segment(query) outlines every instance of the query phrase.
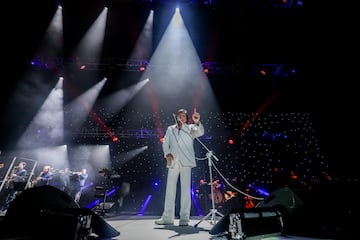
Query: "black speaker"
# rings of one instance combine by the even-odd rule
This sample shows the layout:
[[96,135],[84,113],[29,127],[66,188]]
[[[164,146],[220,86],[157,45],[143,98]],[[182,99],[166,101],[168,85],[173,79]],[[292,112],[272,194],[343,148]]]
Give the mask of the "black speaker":
[[5,216],[5,218],[9,220],[13,219],[21,220],[23,216],[26,220],[30,216],[36,214],[45,209],[70,208],[79,208],[79,206],[69,195],[55,187],[46,185],[26,189],[11,202]]
[[288,187],[284,187],[284,188],[277,189],[277,190],[273,192],[266,198],[262,201],[257,204],[256,208],[268,207],[272,207],[278,210],[282,213],[283,216],[292,216],[295,214],[302,208],[303,204],[299,197],[289,188]]
[[92,223],[92,228],[93,232],[103,239],[107,239],[105,238],[111,239],[120,235],[120,232],[119,232],[114,228],[112,226],[105,222],[105,220],[98,215],[97,214],[93,214]]
[[[48,239],[55,236],[59,239],[64,239],[73,240],[82,239],[92,232],[96,234],[100,237],[114,237],[120,235],[118,231],[105,222],[102,218],[89,209],[81,208],[69,195],[55,187],[45,185],[26,189],[11,202],[4,218],[8,225],[18,228],[16,237],[27,237],[31,239]],[[21,228],[15,227],[20,225]]]
[[243,239],[251,237],[270,236],[281,235],[283,231],[283,224],[281,215],[278,211],[273,208],[250,208],[232,209],[229,214],[225,216],[216,224],[213,227],[209,232],[212,235],[222,234],[227,235],[231,239]]

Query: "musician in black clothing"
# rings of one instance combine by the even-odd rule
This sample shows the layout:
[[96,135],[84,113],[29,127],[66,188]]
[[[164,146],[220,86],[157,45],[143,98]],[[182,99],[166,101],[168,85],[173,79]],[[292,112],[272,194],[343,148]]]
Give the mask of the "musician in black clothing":
[[75,201],[75,202],[79,203],[81,197],[82,191],[88,177],[87,169],[86,168],[82,168],[80,172],[72,172],[71,176],[70,177],[70,184],[71,186],[70,195]]
[[246,207],[245,206],[245,202],[243,196],[238,192],[237,191],[230,188],[227,188],[224,194],[225,201],[224,202],[224,206],[222,210],[221,208],[221,212],[225,215],[229,214],[232,210],[242,208]]
[[211,198],[210,194],[211,190],[211,186],[206,182],[204,178],[200,178],[199,183],[195,191],[196,193],[196,198],[201,211],[201,214],[206,213],[211,207]]
[[5,186],[4,199],[0,202],[2,202],[1,211],[2,211],[6,210],[9,206],[10,202],[14,200],[25,188],[27,177],[27,170],[25,169],[26,163],[27,162],[20,162],[12,171],[6,180]]
[[68,167],[67,167],[63,169],[65,170],[60,171],[60,187],[59,185],[60,190],[61,190],[70,195],[71,187],[70,177],[72,173]]
[[208,232],[212,235],[215,235],[225,231],[229,228],[230,223],[230,219],[229,214],[240,209],[244,209],[245,207],[245,201],[242,195],[236,190],[241,188],[242,187],[239,183],[237,179],[238,178],[235,178],[230,181],[231,185],[227,186],[226,185],[224,196],[225,199],[223,208],[222,208],[220,212],[225,216]]
[[42,171],[38,176],[35,181],[35,186],[37,187],[47,185],[49,185],[50,181],[53,179],[54,175],[51,170],[51,167],[49,166],[44,166]]

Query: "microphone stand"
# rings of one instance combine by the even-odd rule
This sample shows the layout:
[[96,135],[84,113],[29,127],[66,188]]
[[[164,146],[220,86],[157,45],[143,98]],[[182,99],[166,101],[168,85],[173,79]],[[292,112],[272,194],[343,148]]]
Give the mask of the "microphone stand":
[[29,176],[26,184],[24,190],[30,187],[33,187],[32,181],[34,180],[33,177],[35,175],[34,172],[38,163],[38,162],[34,160],[34,164],[31,170],[31,172]]
[[[194,225],[194,227],[196,227],[202,222],[210,217],[210,223],[212,224],[216,224],[216,214],[217,214],[222,217],[225,216],[219,212],[218,211],[215,207],[214,196],[214,192],[213,185],[211,184],[211,198],[212,207],[207,215],[204,216],[199,222]],[[208,148],[197,138],[200,143],[207,151],[206,156],[208,160],[209,172],[209,176],[210,180],[209,183],[213,183],[212,182],[212,179],[213,181],[212,172],[212,162],[211,157],[214,157],[218,162],[218,160]]]
[[[210,222],[211,224],[215,224],[216,222],[216,214],[217,214],[222,217],[225,216],[216,210],[218,209],[215,208],[214,196],[214,192],[212,184],[211,186],[211,194],[212,208],[211,208],[209,213],[202,218],[199,222],[194,225],[194,227],[196,227],[202,222],[208,218],[210,217]],[[213,177],[212,176],[212,162],[211,157],[215,157],[213,158],[217,161],[219,161],[219,160],[206,146],[197,136],[196,138],[197,140],[204,148],[207,151],[206,156],[208,160],[209,172],[209,176],[210,180],[209,183],[212,182]],[[173,114],[176,124],[179,124],[175,114]]]

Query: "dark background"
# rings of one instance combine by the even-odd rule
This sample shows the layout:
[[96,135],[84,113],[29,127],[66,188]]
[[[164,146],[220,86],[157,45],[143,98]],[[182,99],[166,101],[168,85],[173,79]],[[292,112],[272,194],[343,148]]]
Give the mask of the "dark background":
[[[195,46],[202,61],[215,61],[225,65],[224,69],[209,77],[223,111],[253,111],[259,107],[263,98],[261,94],[272,88],[281,90],[280,100],[273,104],[268,111],[296,111],[311,112],[315,116],[314,122],[320,133],[320,141],[331,161],[336,175],[356,175],[356,155],[354,151],[357,132],[357,123],[354,87],[356,80],[351,77],[354,71],[343,67],[344,56],[351,45],[351,39],[344,45],[334,38],[340,34],[344,37],[349,36],[341,28],[340,24],[329,14],[316,12],[306,1],[303,6],[284,6],[274,1],[215,1],[210,5],[203,4],[199,1],[181,1],[184,6],[198,12],[196,19],[184,17]],[[1,115],[1,148],[11,148],[12,144],[9,137],[19,122],[27,118],[23,114],[25,109],[20,109],[8,102],[12,92],[16,88],[18,80],[32,57],[48,24],[56,9],[58,1],[27,1],[20,4],[16,2],[6,2],[3,9],[9,9],[11,15],[2,15],[3,76],[0,84],[1,98],[0,109],[11,108],[12,116],[5,110]],[[107,31],[107,41],[104,46],[104,57],[109,56],[123,58],[128,57],[137,36],[136,31],[140,32],[149,7],[154,7],[165,12],[174,1],[144,1],[118,1],[75,1],[62,1],[64,8],[64,57],[68,56],[102,6],[107,4],[114,9],[108,23],[114,26],[120,21],[129,23],[122,28],[125,32],[130,30],[130,24],[134,34],[125,38],[123,33],[115,31]],[[290,81],[281,79],[275,84],[259,82],[255,71],[257,64],[280,63],[294,65],[298,70],[297,75]],[[166,24],[155,18],[155,23],[158,27],[154,29],[154,47],[159,40]],[[240,94],[234,90],[238,85],[256,89],[252,91],[244,91]],[[237,65],[236,73],[227,69]]]
[[[205,6],[198,1],[180,1],[188,8],[198,14],[183,17],[200,58],[202,62],[212,61],[219,62],[223,67],[209,77],[222,111],[255,112],[271,92],[279,90],[279,97],[266,109],[267,113],[296,112],[311,113],[319,144],[329,164],[331,175],[334,183],[300,198],[312,206],[304,215],[299,224],[314,224],[314,231],[331,232],[337,227],[331,222],[335,222],[345,231],[349,229],[356,215],[351,207],[355,205],[348,194],[355,192],[353,183],[358,183],[358,157],[357,144],[358,140],[357,71],[357,64],[350,64],[349,56],[355,57],[353,48],[355,40],[352,33],[344,30],[353,21],[344,19],[325,10],[328,5],[315,6],[305,1],[303,7],[284,6],[276,1],[217,1]],[[26,108],[14,104],[10,98],[35,51],[56,9],[58,1],[45,1],[5,2],[2,8],[1,22],[2,38],[2,77],[0,83],[0,150],[11,150],[23,128],[28,124],[40,103],[29,104]],[[107,4],[113,9],[108,22],[109,26],[116,27],[120,24],[122,31],[107,31],[103,57],[127,58],[141,29],[150,7],[155,7],[166,15],[168,6],[175,1],[151,1],[130,0],[102,1],[66,0],[62,1],[64,8],[64,56],[71,56],[74,47],[103,5]],[[281,76],[260,79],[256,70],[260,64],[270,64],[294,65],[298,73],[290,78]],[[167,24],[159,18],[154,20],[154,49],[159,40]],[[318,223],[325,220],[326,228]],[[239,92],[239,85],[243,90]]]

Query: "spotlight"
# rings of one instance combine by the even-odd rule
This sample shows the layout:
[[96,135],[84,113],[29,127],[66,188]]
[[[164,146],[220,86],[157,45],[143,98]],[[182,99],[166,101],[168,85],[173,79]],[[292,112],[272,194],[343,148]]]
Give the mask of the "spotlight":
[[142,59],[139,69],[139,71],[145,71],[149,63],[147,62],[149,61],[143,60]]
[[146,70],[146,66],[142,65],[143,66],[140,66],[139,70],[141,71],[145,71]]
[[220,70],[220,65],[216,62],[203,62],[201,65],[203,69],[203,71],[205,74],[212,73],[216,72]]
[[203,71],[206,75],[207,74],[209,73],[209,69],[206,67],[204,67]]

